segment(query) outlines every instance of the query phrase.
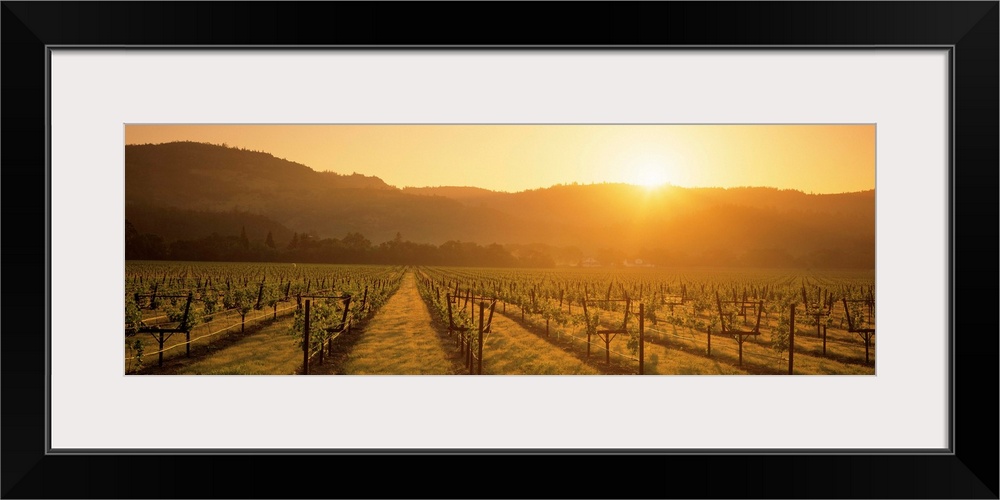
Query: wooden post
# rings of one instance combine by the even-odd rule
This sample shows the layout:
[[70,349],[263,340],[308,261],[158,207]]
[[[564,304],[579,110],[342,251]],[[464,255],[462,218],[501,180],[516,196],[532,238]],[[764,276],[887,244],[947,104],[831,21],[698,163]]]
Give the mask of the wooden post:
[[459,336],[461,340],[460,349],[461,347],[461,354],[466,367],[468,367],[469,362],[468,358],[469,340],[467,336],[470,335],[470,331],[467,330],[459,332]]
[[[720,329],[724,334],[727,330],[725,323],[724,314],[721,305],[721,300],[717,290],[715,294],[717,301],[717,305],[720,318]],[[730,331],[732,326],[730,325]]]
[[644,304],[640,303],[639,308],[639,374],[642,375],[644,374]]
[[344,332],[350,332],[350,326],[347,321],[351,303],[353,297],[349,296],[345,299],[344,306],[344,312],[343,312],[341,324],[344,325]]
[[827,336],[827,329],[826,325],[823,325],[822,333],[823,345],[823,355],[826,356]]
[[158,337],[159,352],[158,355],[158,366],[162,368],[163,358],[164,337],[164,333],[162,331],[160,331]]
[[319,349],[318,348],[319,354],[319,359],[318,361],[321,366],[323,363],[324,357],[325,343],[325,339],[321,339],[321,343]]
[[491,301],[490,308],[490,312],[486,322],[486,330],[490,329],[492,324],[492,320],[494,315],[496,299],[494,297]]
[[609,333],[606,333],[604,338],[606,345],[606,364],[610,365],[610,343],[611,337]]
[[478,340],[478,353],[477,374],[482,375],[483,349],[483,340],[484,318],[484,313],[485,303],[481,302],[480,304],[479,317]]
[[182,324],[185,328],[186,342],[186,357],[190,357],[190,329],[188,321],[190,311],[191,303],[193,300],[193,292],[189,292],[184,314]]
[[789,359],[788,374],[793,375],[794,342],[795,328],[795,314],[796,304],[790,304],[790,320],[789,343],[788,347],[789,351]]
[[707,356],[711,358],[711,341],[712,335],[711,328],[710,325],[707,329]]
[[190,311],[191,303],[193,300],[193,292],[189,292],[181,324],[186,328],[188,327],[188,319]]
[[587,356],[589,359],[591,352],[591,334],[590,319],[586,304],[586,299],[582,301],[585,319],[585,323],[587,330]]
[[309,370],[309,346],[310,334],[309,330],[310,310],[310,300],[306,299],[305,304],[304,331],[303,348],[303,357],[304,361],[303,368],[303,374],[308,376]]
[[[865,332],[864,336],[866,353],[866,366],[869,362],[869,354],[870,338],[870,334]],[[161,348],[162,350],[162,345]]]
[[449,335],[453,332],[452,328],[454,327],[454,323],[452,317],[452,307],[451,294],[447,292],[446,297],[449,325]]
[[631,309],[631,302],[627,292],[624,292],[626,300],[623,323],[622,326],[622,330],[627,330],[627,323],[628,319]]
[[842,298],[845,311],[845,315],[848,322],[848,331],[854,331],[854,325],[846,299],[847,298]]
[[739,346],[739,367],[742,368],[743,350],[743,343],[744,339],[743,335],[739,334],[738,333],[737,338]]

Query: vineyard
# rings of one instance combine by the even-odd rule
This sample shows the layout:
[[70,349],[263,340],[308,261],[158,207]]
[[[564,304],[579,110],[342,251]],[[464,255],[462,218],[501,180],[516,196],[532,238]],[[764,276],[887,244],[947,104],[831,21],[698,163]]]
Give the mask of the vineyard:
[[[172,369],[193,357],[218,356],[220,350],[255,334],[279,331],[273,342],[262,342],[257,351],[283,350],[296,353],[301,349],[306,352],[294,369],[276,372],[269,367],[263,367],[262,373],[297,373],[302,371],[303,361],[323,356],[322,348],[331,344],[339,334],[363,323],[376,313],[398,286],[403,270],[398,267],[273,264],[130,262],[126,264],[125,303],[125,373],[175,373]],[[312,305],[312,326],[307,337],[303,334],[306,318],[304,305]]]
[[537,269],[171,262],[127,262],[125,300],[125,372],[159,374],[670,374],[875,374],[875,300],[873,271],[703,270],[571,268]]
[[[604,373],[683,374],[787,374],[792,356],[791,372],[797,374],[874,374],[874,280],[870,273],[831,272],[802,275],[782,271],[742,272],[712,271],[671,273],[667,271],[570,269],[549,271],[452,268],[425,268],[418,270],[423,296],[438,314],[462,325],[475,325],[477,310],[467,305],[467,297],[496,297],[496,314],[508,317],[548,341],[553,347],[572,354]],[[478,362],[479,337],[469,336],[457,344],[468,345],[467,363]],[[489,339],[503,334],[488,332],[481,361],[488,366],[495,350],[490,349]]]

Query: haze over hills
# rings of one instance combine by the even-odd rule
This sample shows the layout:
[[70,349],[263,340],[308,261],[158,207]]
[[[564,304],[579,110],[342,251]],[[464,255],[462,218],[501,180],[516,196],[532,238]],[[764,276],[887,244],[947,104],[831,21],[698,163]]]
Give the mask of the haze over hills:
[[788,265],[792,262],[825,267],[875,267],[875,191],[821,195],[759,187],[735,188],[685,188],[669,186],[653,189],[623,184],[561,185],[509,194],[471,187],[395,188],[377,177],[321,172],[265,153],[190,142],[127,146],[125,155],[126,217],[140,232],[160,234],[167,240],[203,237],[208,232],[239,234],[241,227],[223,227],[242,219],[251,241],[270,231],[279,246],[288,243],[290,233],[309,233],[318,238],[341,238],[350,232],[360,233],[376,244],[393,239],[399,233],[407,241],[437,245],[450,241],[528,246],[562,256],[559,261],[598,255],[644,259],[661,265],[682,264],[717,265]]

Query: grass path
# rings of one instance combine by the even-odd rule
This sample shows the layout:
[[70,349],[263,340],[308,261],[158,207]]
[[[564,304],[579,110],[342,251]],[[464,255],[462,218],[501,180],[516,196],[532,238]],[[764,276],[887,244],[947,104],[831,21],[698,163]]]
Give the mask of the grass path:
[[530,332],[513,320],[499,313],[493,317],[492,331],[484,342],[483,374],[535,375],[544,374],[566,375],[575,374],[599,374],[599,371],[571,354]]
[[461,372],[457,354],[449,346],[447,336],[441,334],[434,324],[427,308],[418,292],[413,274],[409,272],[403,279],[398,290],[380,309],[361,331],[349,334],[352,339],[340,362],[329,363],[310,369],[314,373],[413,375],[420,374],[452,374]]
[[280,319],[233,341],[207,346],[207,352],[191,359],[179,358],[172,364],[168,373],[173,374],[240,375],[265,375],[294,374],[301,370],[302,360],[302,353],[296,337],[288,334],[292,319],[290,318]]
[[[562,349],[550,339],[542,338],[517,322],[501,313],[498,305],[493,317],[491,332],[486,334],[484,341],[482,374],[487,375],[559,375],[598,374],[602,373],[601,369],[588,363],[579,357]],[[448,336],[443,325],[448,323],[447,317],[442,317],[437,323],[448,350],[455,355],[463,373],[469,373],[457,345],[458,336]]]
[[[620,374],[636,373],[638,366],[637,361],[630,358],[623,358],[620,354],[627,354],[626,337],[622,335],[616,336],[611,345],[611,366],[607,365],[604,342],[595,336],[591,341],[591,358],[586,357],[586,333],[582,324],[566,327],[552,326],[550,336],[545,334],[544,319],[528,317],[523,323],[520,319],[520,307],[508,303],[506,313],[498,313],[499,317],[532,335],[540,342],[545,342],[560,350],[564,355],[578,360],[588,368],[597,373]],[[669,349],[662,345],[656,344],[648,338],[644,348],[645,354],[644,374],[651,375],[739,374],[747,373],[736,366],[731,366],[718,360],[701,356],[696,351],[686,352],[684,347]]]

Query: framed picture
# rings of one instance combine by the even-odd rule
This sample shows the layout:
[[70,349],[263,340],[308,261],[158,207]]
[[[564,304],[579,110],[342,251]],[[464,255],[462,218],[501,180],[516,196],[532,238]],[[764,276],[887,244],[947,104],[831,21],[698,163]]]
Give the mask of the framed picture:
[[[411,467],[417,456],[446,470],[491,454],[504,473],[530,465],[576,469],[593,460],[650,480],[635,493],[629,486],[547,483],[560,496],[669,496],[665,483],[683,476],[697,492],[683,497],[997,497],[996,430],[979,428],[973,415],[996,415],[996,402],[957,380],[995,380],[995,336],[962,343],[956,332],[981,328],[975,316],[954,313],[988,292],[958,271],[994,269],[997,170],[997,3],[651,3],[602,7],[580,4],[573,14],[609,27],[611,40],[597,39],[587,23],[552,29],[557,18],[530,17],[520,7],[489,14],[496,22],[445,28],[438,15],[479,17],[490,6],[333,4],[334,16],[320,16],[320,4],[107,4],[4,2],[5,164],[16,193],[46,192],[7,206],[10,235],[5,254],[44,263],[45,275],[20,313],[6,315],[3,496],[302,496],[286,488],[289,474],[336,468],[339,476],[373,467]],[[251,154],[310,164],[249,138],[288,134],[302,151],[322,144],[353,160],[330,168],[356,181],[397,187],[459,185],[513,192],[587,181],[639,184],[648,197],[676,182],[677,188],[765,186],[823,193],[861,192],[875,221],[868,230],[850,218],[849,200],[823,216],[827,223],[789,223],[803,240],[861,242],[840,252],[800,252],[787,232],[772,226],[790,218],[760,208],[734,240],[765,232],[788,251],[768,254],[758,243],[736,261],[698,246],[693,235],[681,244],[689,253],[628,250],[629,237],[588,213],[595,229],[623,246],[565,256],[530,239],[487,246],[486,236],[469,238],[489,263],[507,262],[512,269],[550,263],[641,273],[667,308],[665,286],[693,284],[687,274],[677,282],[651,280],[656,258],[690,262],[824,266],[874,260],[861,282],[826,281],[838,290],[846,325],[830,323],[832,343],[852,339],[851,350],[828,355],[825,322],[833,321],[832,302],[802,282],[802,302],[791,307],[816,327],[796,344],[781,344],[784,310],[764,308],[774,290],[714,288],[719,325],[710,310],[690,315],[690,329],[733,354],[701,355],[702,345],[639,338],[636,353],[611,337],[644,332],[647,310],[633,312],[631,299],[645,292],[619,283],[625,305],[597,305],[588,285],[578,307],[625,314],[621,331],[589,322],[573,327],[605,342],[606,365],[587,359],[580,366],[608,376],[536,376],[523,359],[492,377],[463,376],[483,370],[485,341],[475,315],[445,320],[443,311],[481,302],[490,316],[528,328],[561,315],[535,303],[468,287],[477,300],[453,301],[468,281],[495,279],[407,266],[402,272],[360,270],[351,289],[309,274],[309,237],[361,260],[392,259],[392,249],[408,246],[437,254],[450,251],[428,234],[448,211],[437,212],[405,197],[403,211],[436,215],[311,231],[327,222],[299,214],[292,240],[278,226],[246,225],[230,240],[248,256],[251,249],[292,267],[255,283],[257,306],[274,296],[273,320],[285,309],[303,356],[284,360],[295,371],[333,354],[338,324],[350,332],[401,291],[440,305],[441,322],[454,330],[461,376],[414,376],[401,366],[352,365],[358,377],[259,376],[249,367],[199,368],[185,372],[175,363],[182,349],[208,349],[194,340],[235,326],[177,327],[216,314],[206,298],[237,311],[232,274],[199,274],[228,284],[193,283],[157,324],[141,304],[154,304],[159,290],[142,280],[168,280],[163,267],[123,268],[123,260],[156,247],[130,245],[123,220],[167,220],[129,204],[167,197],[253,204],[246,171],[239,181],[142,177],[135,171],[162,160],[143,145],[211,148],[211,155]],[[440,496],[441,488],[408,484],[337,486],[338,496]],[[182,470],[270,470],[253,484],[216,477],[210,493],[183,479]],[[151,339],[136,346],[152,356],[121,350],[122,285],[125,284],[126,340],[132,299],[139,318],[132,332]],[[714,372],[658,364],[686,348],[698,350],[697,361],[723,366]],[[618,140],[627,156],[603,159],[617,166],[595,176],[589,160]],[[823,167],[822,159],[858,149],[866,159],[853,174],[847,167]],[[438,153],[461,148],[488,174],[477,178]],[[529,162],[515,153],[547,157],[546,166],[520,173],[488,161]],[[176,260],[205,260],[218,246],[169,247]],[[877,303],[881,337],[850,315]],[[729,143],[702,134],[734,129],[747,147],[721,155]],[[728,180],[691,180],[723,155]],[[80,481],[47,481],[87,461],[88,476]],[[671,171],[652,145],[675,139]],[[157,227],[137,224],[133,236],[155,242]],[[170,480],[139,474],[147,465],[169,469]],[[491,495],[525,496],[516,485],[496,486]],[[537,292],[554,305],[565,286]],[[740,481],[716,480],[719,470],[739,470]],[[513,22],[531,44],[503,35]],[[249,306],[251,320],[266,321],[266,308]],[[531,234],[553,234],[542,216]],[[183,373],[247,374],[246,376],[162,376]],[[789,164],[768,180],[765,165]],[[425,161],[400,167],[399,153]],[[455,480],[473,488],[476,474]]]

